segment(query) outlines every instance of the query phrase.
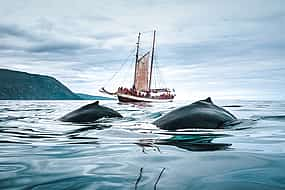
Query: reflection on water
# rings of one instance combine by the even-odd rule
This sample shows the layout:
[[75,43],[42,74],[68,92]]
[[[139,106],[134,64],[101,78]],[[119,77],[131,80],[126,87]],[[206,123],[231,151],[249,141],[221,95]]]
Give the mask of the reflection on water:
[[[142,178],[143,172],[143,168],[140,168],[139,175],[136,181],[135,186],[135,190],[137,190],[139,186],[139,183]],[[156,190],[157,188],[158,183],[162,175],[165,170],[165,168],[161,168],[163,169],[161,170],[157,179],[155,183],[154,182],[154,186],[153,189]]]
[[222,135],[207,133],[209,134],[200,134],[192,133],[194,134],[178,135],[174,135],[169,138],[165,139],[141,139],[135,144],[137,144],[143,148],[143,152],[145,152],[145,148],[148,147],[152,147],[156,149],[156,150],[160,152],[159,145],[165,145],[176,146],[176,147],[191,151],[208,151],[221,150],[225,150],[232,145],[229,143],[218,143],[212,142],[214,139],[228,136],[230,135]]
[[158,142],[157,144],[166,145],[170,145],[185,149],[185,150],[194,151],[207,151],[222,150],[226,150],[232,144],[226,143],[217,143],[211,142],[218,136],[203,136],[199,135],[195,137],[196,136],[185,136],[181,135],[183,136],[175,136],[169,139]]
[[234,113],[237,117],[242,119],[242,123],[233,128],[213,130],[205,130],[191,129],[175,131],[167,131],[161,130],[150,124],[155,119],[175,108],[191,102],[178,102],[162,104],[119,104],[115,101],[104,101],[102,104],[113,108],[121,113],[125,118],[102,119],[97,122],[85,124],[64,123],[57,120],[62,115],[90,102],[81,101],[1,101],[0,108],[0,189],[213,189],[268,189],[285,189],[285,178],[283,174],[285,166],[285,116],[285,102],[265,101],[221,101],[217,103]]

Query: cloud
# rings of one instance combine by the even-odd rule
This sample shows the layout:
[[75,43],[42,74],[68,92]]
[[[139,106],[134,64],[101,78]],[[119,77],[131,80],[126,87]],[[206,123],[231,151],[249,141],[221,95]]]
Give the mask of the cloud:
[[51,42],[49,43],[45,43],[36,45],[29,49],[28,51],[38,53],[46,52],[53,53],[71,53],[74,51],[86,48],[90,47],[89,46],[78,43],[66,42]]
[[[83,41],[79,38],[76,38],[71,35],[64,35],[60,32],[56,32],[52,33],[39,31],[42,29],[37,28],[31,31],[22,27],[22,28],[14,24],[12,25],[8,25],[0,24],[0,51],[2,50],[7,51],[5,50],[23,51],[29,53],[29,52],[36,53],[56,53],[71,54],[75,51],[82,50],[86,48],[91,47],[91,45]],[[46,19],[43,23],[44,27],[48,27]]]
[[100,40],[110,40],[115,38],[119,38],[126,37],[126,34],[117,32],[113,32],[109,33],[105,32],[106,33],[100,33],[94,34],[94,37]]
[[38,38],[34,35],[27,31],[22,29],[16,25],[14,24],[7,25],[5,24],[0,24],[0,38],[11,37],[11,36],[19,38],[24,38],[28,40],[38,40]]
[[157,29],[157,59],[165,79],[169,86],[177,90],[178,98],[200,97],[212,95],[225,98],[230,97],[270,98],[279,97],[285,90],[282,84],[285,80],[284,55],[285,42],[284,11],[284,1],[266,1],[260,0],[244,1],[221,1],[217,3],[209,0],[201,1],[135,1],[108,1],[101,2],[89,0],[83,2],[79,1],[29,1],[24,3],[11,0],[2,3],[0,9],[0,67],[22,70],[28,72],[51,75],[57,78],[68,86],[74,91],[97,94],[97,90],[123,66],[122,72],[110,86],[116,86],[119,80],[127,81],[126,86],[132,79],[134,54],[130,54],[136,46],[137,32],[143,32],[141,48],[146,49],[151,46],[152,33],[146,31]]

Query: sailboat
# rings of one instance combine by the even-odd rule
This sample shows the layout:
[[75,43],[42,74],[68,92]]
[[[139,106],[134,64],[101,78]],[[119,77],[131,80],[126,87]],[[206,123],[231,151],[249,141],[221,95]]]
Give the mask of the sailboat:
[[153,70],[154,55],[155,45],[155,41],[156,31],[154,30],[153,34],[153,38],[151,51],[146,52],[143,56],[139,57],[140,39],[141,33],[138,34],[138,39],[136,45],[136,55],[135,64],[134,79],[133,84],[131,88],[123,87],[119,87],[117,91],[112,93],[107,91],[103,86],[99,91],[106,94],[118,96],[117,97],[120,102],[172,102],[175,96],[175,91],[168,88],[152,88]]

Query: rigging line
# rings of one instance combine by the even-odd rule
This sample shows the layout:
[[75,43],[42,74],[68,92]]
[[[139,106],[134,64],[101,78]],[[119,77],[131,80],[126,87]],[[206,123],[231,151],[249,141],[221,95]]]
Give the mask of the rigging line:
[[155,65],[154,63],[155,67],[154,66],[155,74],[155,82],[156,88],[157,88],[161,87],[159,81],[160,83],[160,78],[159,74],[158,70],[159,72],[158,68],[159,70],[158,64],[156,59],[156,55],[154,58]]
[[[166,86],[167,85],[165,81],[165,76],[164,78],[163,72],[160,71],[160,66],[157,60],[158,58],[158,53],[157,53],[155,57],[154,57],[156,62],[158,63],[156,64],[157,66],[160,77],[160,80],[161,84]],[[158,52],[158,50],[156,51]]]
[[167,85],[165,81],[164,76],[160,70],[158,70],[160,78],[160,81],[161,85],[165,86],[166,88]]
[[[129,84],[131,87],[131,83],[133,82],[132,78],[128,77],[131,75],[127,72],[123,72],[122,75],[123,73],[122,78],[122,80],[120,80],[121,85],[122,84],[126,83],[124,84]],[[128,64],[128,67],[125,69],[128,71],[134,70],[134,64]],[[135,62],[134,57],[132,60],[131,58],[131,63],[134,63]]]
[[157,58],[158,53],[157,46],[155,48],[157,53],[155,54],[154,59],[155,65],[154,63],[155,67],[154,66],[155,70],[156,76],[155,80],[157,81],[155,81],[157,86],[157,88],[162,88],[163,86],[161,83],[161,78],[159,64]]
[[156,71],[158,78],[157,76],[158,84],[161,88],[162,87],[165,85],[162,83],[162,77],[160,71],[159,64],[157,63],[157,59],[155,56],[156,66]]
[[159,75],[158,77],[157,69],[157,65],[155,63],[154,66],[154,70],[153,68],[154,72],[154,78],[153,76],[154,80],[154,85],[156,89],[158,86],[158,82],[157,84],[158,79]]
[[157,64],[156,67],[157,78],[157,82],[158,88],[164,87],[161,85],[161,75],[160,77],[159,68]]
[[[162,73],[161,75],[160,65],[158,59],[158,57],[159,53],[157,53],[154,58],[155,58],[157,70],[157,74],[159,78],[158,79],[158,83],[160,84],[157,84],[161,87],[167,87],[165,83],[164,85],[163,79],[164,80]],[[159,48],[157,47],[156,47],[157,49]],[[159,50],[156,51],[159,52]]]
[[[157,88],[159,87],[159,82],[158,84],[159,80],[159,77],[157,69],[158,70],[157,64],[156,55],[155,53],[154,58],[154,63],[156,64],[153,64],[153,73],[154,87]],[[155,51],[158,52],[156,51],[157,49],[155,44]]]
[[[157,70],[155,69],[155,73],[156,73],[155,75],[154,75],[155,77],[154,77],[154,86],[155,86],[155,88],[158,88],[158,86],[159,86],[157,82],[159,80],[157,78],[159,76],[157,75]],[[156,68],[156,67],[155,67]]]
[[144,48],[141,47],[140,50],[141,54],[140,52],[140,57],[146,53],[141,53],[143,52],[147,52],[151,50]]
[[108,81],[107,79],[107,82],[103,85],[106,86],[108,82],[109,83],[112,79],[113,81],[113,78],[120,72],[118,71],[122,71],[121,70],[128,61],[128,60],[133,53],[134,53],[135,49],[133,49],[127,57],[120,66],[119,70],[114,73]]

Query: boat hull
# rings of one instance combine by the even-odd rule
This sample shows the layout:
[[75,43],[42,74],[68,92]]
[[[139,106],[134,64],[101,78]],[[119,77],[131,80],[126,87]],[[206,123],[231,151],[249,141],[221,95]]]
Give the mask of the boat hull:
[[173,98],[163,99],[156,99],[152,98],[140,97],[131,95],[123,94],[119,94],[118,92],[117,96],[119,101],[122,102],[162,102],[160,103],[167,102],[172,102],[173,100]]

